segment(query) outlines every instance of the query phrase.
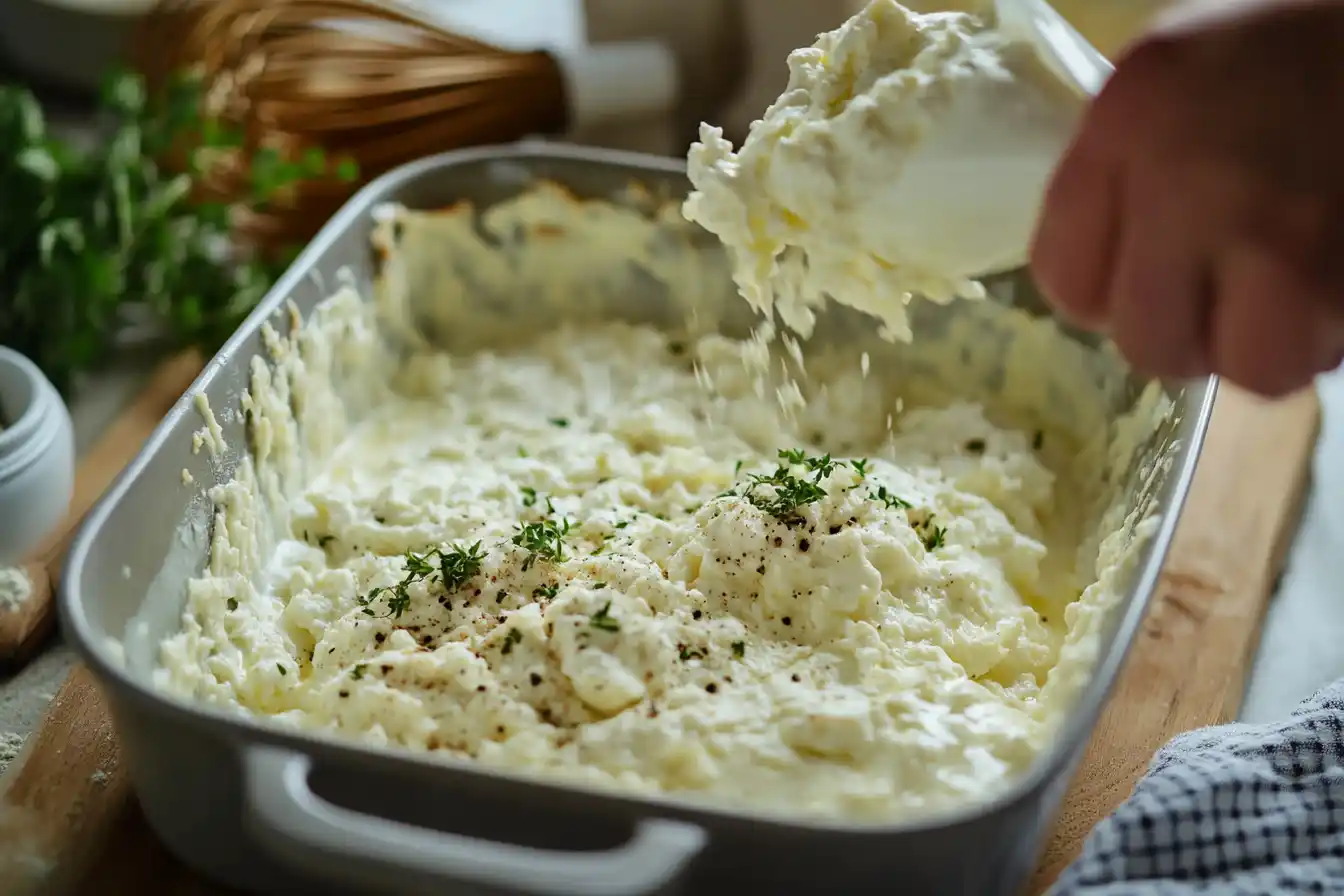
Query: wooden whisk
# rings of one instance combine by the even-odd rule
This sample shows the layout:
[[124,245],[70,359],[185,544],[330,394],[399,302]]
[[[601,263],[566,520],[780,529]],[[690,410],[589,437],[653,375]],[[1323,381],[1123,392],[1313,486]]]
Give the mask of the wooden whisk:
[[[378,0],[164,0],[145,19],[132,58],[152,87],[185,70],[202,76],[209,113],[241,129],[247,153],[266,145],[295,156],[310,146],[356,161],[364,180],[414,158],[459,147],[506,142],[529,136],[559,133],[579,119],[652,111],[669,106],[676,92],[676,68],[666,48],[652,43],[599,45],[569,59],[546,51],[512,52],[447,30],[410,11]],[[240,218],[241,234],[261,248],[292,244],[309,238],[358,185],[316,180],[299,186],[263,210],[253,210]],[[228,199],[242,199],[248,188],[237,166],[212,173],[211,191]]]

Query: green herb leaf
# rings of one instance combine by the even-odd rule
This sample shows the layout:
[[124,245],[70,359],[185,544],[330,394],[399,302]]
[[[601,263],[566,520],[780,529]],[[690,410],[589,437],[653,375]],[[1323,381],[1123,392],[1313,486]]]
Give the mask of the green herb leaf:
[[607,601],[602,608],[590,617],[590,625],[595,628],[610,632],[616,632],[620,630],[619,622],[610,615],[611,601]]
[[515,627],[509,629],[506,634],[504,643],[501,647],[501,653],[506,655],[511,653],[515,645],[521,643],[524,637],[522,631]]
[[[411,606],[410,586],[421,581],[433,581],[435,576],[446,592],[454,592],[479,574],[485,556],[481,549],[481,541],[466,547],[455,545],[446,549],[434,548],[419,554],[408,550],[404,556],[405,573],[402,580],[394,586],[386,586],[374,589],[358,600],[364,614],[374,618],[401,617]],[[381,614],[375,612],[371,605],[377,600],[386,597],[386,611]]]
[[890,492],[885,485],[880,485],[877,489],[869,494],[870,499],[882,503],[887,510],[898,509],[908,509],[912,507],[910,503],[896,496]]
[[[519,524],[511,541],[513,545],[523,548],[527,553],[522,566],[523,571],[528,571],[540,558],[555,563],[564,559],[564,545],[563,540],[570,530],[570,522],[563,518],[559,523],[549,518],[539,522]],[[548,510],[554,510],[548,505]]]
[[946,528],[934,524],[931,515],[922,525],[916,527],[926,551],[933,552],[945,545]]

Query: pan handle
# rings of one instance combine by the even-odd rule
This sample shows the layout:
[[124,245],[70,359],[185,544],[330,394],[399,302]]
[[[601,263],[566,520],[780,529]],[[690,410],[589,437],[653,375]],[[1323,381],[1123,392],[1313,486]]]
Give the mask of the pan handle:
[[639,896],[664,892],[675,885],[707,842],[706,832],[696,825],[655,818],[639,822],[629,842],[607,851],[553,851],[483,840],[418,827],[346,809],[320,798],[308,784],[313,762],[308,756],[273,746],[249,745],[243,751],[245,816],[261,843],[286,865],[348,884],[356,881],[386,892],[391,880],[399,893],[487,892],[533,896]]

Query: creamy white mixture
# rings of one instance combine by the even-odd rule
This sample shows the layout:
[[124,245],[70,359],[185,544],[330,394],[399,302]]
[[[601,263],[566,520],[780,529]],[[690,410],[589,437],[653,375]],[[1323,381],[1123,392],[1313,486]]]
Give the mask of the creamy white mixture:
[[1000,33],[992,16],[955,12],[917,14],[891,0],[873,0],[858,15],[789,56],[789,84],[736,151],[719,129],[705,124],[689,155],[689,174],[695,190],[684,205],[687,216],[718,236],[735,258],[734,276],[746,299],[765,314],[775,309],[787,327],[806,336],[826,296],[877,316],[889,337],[908,341],[911,333],[904,306],[917,294],[939,302],[983,295],[975,278],[1023,265],[1043,188],[1083,109],[1085,97],[1055,76],[1028,42]]
[[[1061,351],[1043,368],[1049,325],[1009,311],[1006,383],[1025,394],[1079,395],[1072,432],[1010,425],[967,400],[919,408],[885,355],[868,357],[850,343],[809,353],[803,406],[794,413],[758,393],[758,375],[742,365],[743,344],[715,334],[684,338],[631,322],[541,327],[542,336],[516,337],[453,353],[414,348],[406,364],[393,364],[364,297],[344,288],[288,336],[266,330],[267,359],[257,359],[244,403],[251,445],[236,478],[209,491],[216,507],[208,572],[190,583],[181,631],[162,644],[155,681],[169,692],[289,726],[606,787],[685,796],[794,816],[890,820],[981,800],[1008,785],[1047,743],[1091,671],[1102,625],[1153,520],[1106,496],[1101,469],[1126,465],[1161,413],[1161,392],[1151,389],[1124,428],[1106,426],[1079,359]],[[698,300],[705,275],[682,267],[677,244],[656,221],[542,188],[493,210],[483,226],[494,235],[532,233],[533,249],[486,249],[469,209],[401,217],[377,313],[407,312],[403,288],[430,269],[437,312],[471,296],[453,276],[470,266],[473,289],[514,280],[532,313],[599,300],[596,281],[618,289],[655,271]],[[971,393],[983,370],[949,348],[943,354]],[[970,329],[979,362],[999,351],[995,330]],[[216,417],[205,403],[202,446],[225,445]],[[532,270],[519,260],[537,252],[548,261]]]
[[[195,586],[184,633],[163,648],[169,686],[209,700],[238,705],[306,727],[646,791],[694,791],[801,812],[882,818],[976,797],[1028,763],[1049,733],[1050,707],[1038,699],[1063,637],[1063,615],[1045,613],[1078,597],[1072,575],[1044,575],[1043,520],[1056,500],[1055,479],[1032,452],[1033,434],[995,429],[973,405],[909,413],[889,442],[830,466],[787,421],[732,413],[697,383],[687,351],[739,363],[715,341],[679,348],[651,329],[615,325],[551,335],[518,353],[420,357],[402,374],[405,393],[356,429],[293,507],[290,537],[278,546],[268,587],[255,591],[234,577],[216,577]],[[743,486],[779,469],[786,485]],[[801,450],[802,463],[779,463],[778,449]],[[785,511],[801,489],[807,501]]]

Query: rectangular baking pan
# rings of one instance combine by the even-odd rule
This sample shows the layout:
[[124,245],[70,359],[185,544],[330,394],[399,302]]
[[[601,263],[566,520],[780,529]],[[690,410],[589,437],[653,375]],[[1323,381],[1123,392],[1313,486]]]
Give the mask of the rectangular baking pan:
[[[1116,608],[1092,679],[1055,745],[1008,791],[980,806],[916,822],[876,826],[756,816],[749,808],[719,807],[587,789],[399,751],[378,750],[289,730],[168,697],[149,684],[156,644],[179,627],[187,580],[203,569],[212,508],[200,489],[183,486],[183,468],[203,484],[227,479],[239,458],[229,453],[216,465],[191,447],[200,422],[193,397],[206,394],[232,447],[245,444],[236,409],[265,323],[283,321],[287,299],[305,313],[330,292],[344,267],[366,288],[375,274],[370,240],[375,206],[392,200],[414,208],[438,208],[466,198],[481,208],[515,195],[537,179],[558,182],[582,198],[610,198],[637,182],[654,196],[681,197],[688,188],[682,164],[674,160],[528,142],[438,155],[394,170],[364,188],[331,220],[177,404],[85,522],[70,551],[59,600],[64,632],[103,685],[134,785],[149,823],[176,856],[212,879],[259,892],[598,894],[867,892],[1002,894],[1014,892],[1029,874],[1093,726],[1142,619],[1194,470],[1217,384],[1213,379],[1165,386],[1177,406],[1170,463],[1160,464],[1156,493],[1164,520],[1134,571],[1127,598]],[[1015,303],[1039,308],[1039,299],[1018,283]],[[1131,401],[1142,384],[1127,380],[1125,394]]]

